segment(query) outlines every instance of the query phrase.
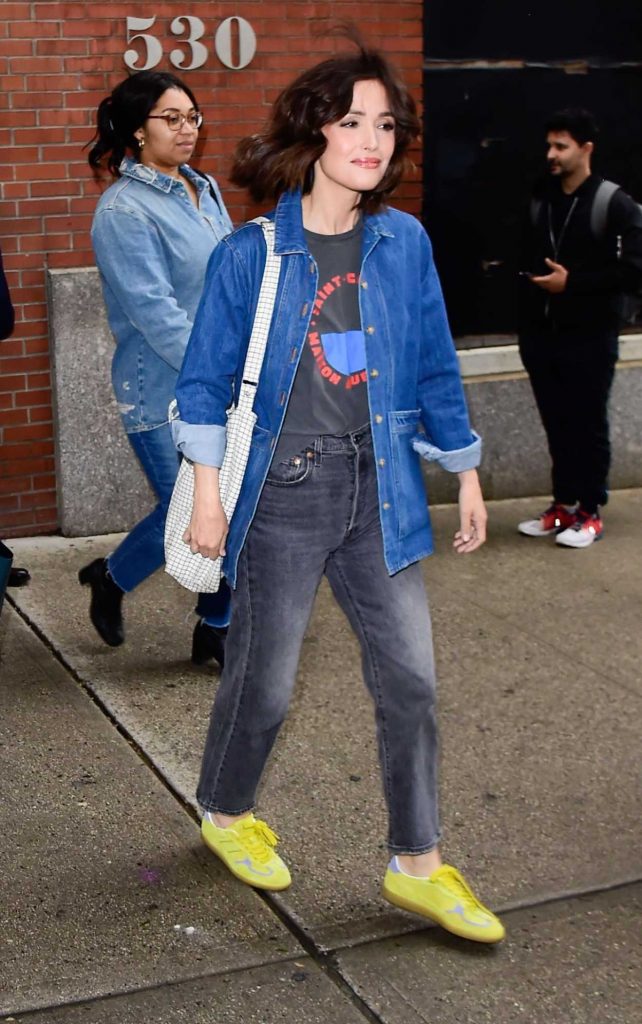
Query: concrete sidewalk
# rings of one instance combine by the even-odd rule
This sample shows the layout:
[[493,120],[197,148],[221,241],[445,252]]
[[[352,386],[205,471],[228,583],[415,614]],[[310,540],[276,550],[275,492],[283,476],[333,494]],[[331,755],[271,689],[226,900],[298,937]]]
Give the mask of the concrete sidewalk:
[[260,811],[279,833],[295,884],[284,894],[264,897],[242,886],[200,845],[193,792],[209,710],[218,675],[189,665],[192,598],[160,572],[125,601],[127,643],[116,651],[103,646],[87,621],[88,593],[76,583],[79,567],[112,547],[116,538],[14,540],[15,563],[27,565],[34,579],[28,588],[10,591],[0,623],[0,770],[1,805],[0,1017],[43,1024],[111,1024],[384,1022],[576,1024],[638,1020],[641,995],[639,933],[642,875],[639,793],[642,692],[642,490],[616,492],[608,509],[606,540],[583,552],[516,535],[514,523],[539,507],[531,500],[491,503],[491,537],[485,548],[464,560],[449,550],[456,510],[443,507],[433,512],[438,554],[424,563],[432,606],[440,687],[444,852],[470,879],[486,902],[504,913],[509,938],[499,949],[473,947],[388,906],[377,891],[386,862],[385,827],[371,709],[361,681],[357,647],[327,588],[322,587],[306,640],[297,691],[261,793]]

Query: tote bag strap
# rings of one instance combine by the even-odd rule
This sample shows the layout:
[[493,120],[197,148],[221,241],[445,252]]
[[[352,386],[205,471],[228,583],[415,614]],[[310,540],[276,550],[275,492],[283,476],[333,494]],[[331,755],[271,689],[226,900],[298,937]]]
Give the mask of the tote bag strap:
[[252,408],[264,357],[270,327],[274,308],[279,278],[281,257],[274,252],[274,222],[260,217],[253,222],[261,224],[266,244],[266,259],[252,331],[244,366],[242,383],[236,408]]
[[[262,217],[257,217],[252,222],[260,224],[262,228],[266,245],[266,259],[252,332],[244,366],[242,382],[236,407],[242,406],[245,410],[252,409],[263,361],[274,308],[279,278],[281,257],[274,252],[274,222]],[[178,404],[174,398],[169,405],[168,416],[170,421],[178,418]]]

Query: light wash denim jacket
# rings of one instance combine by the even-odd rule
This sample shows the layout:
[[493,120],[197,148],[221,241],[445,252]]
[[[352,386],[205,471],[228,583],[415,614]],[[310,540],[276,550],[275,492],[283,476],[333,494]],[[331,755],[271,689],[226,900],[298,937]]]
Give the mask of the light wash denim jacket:
[[117,344],[112,363],[112,383],[126,431],[130,433],[152,429],[168,422],[168,405],[174,395],[176,382],[203,286],[208,259],[218,242],[233,229],[216,182],[211,179],[218,202],[211,197],[207,182],[184,164],[180,169],[196,187],[199,199],[198,209],[193,205],[182,182],[127,158],[120,165],[121,178],[107,189],[97,205],[91,232],[109,323]]
[[[453,473],[478,466],[482,441],[471,431],[458,366],[428,237],[416,218],[391,208],[384,213],[365,217],[359,295],[366,348],[367,387],[374,446],[386,564],[390,575],[432,552],[432,537],[419,456],[436,461]],[[191,461],[220,467],[225,449],[226,409],[239,388],[265,261],[265,248],[261,227],[250,222],[233,233],[212,253],[203,294],[177,386],[179,417],[172,425],[177,446]],[[254,408],[258,417],[245,476],[229,534],[223,570],[231,586],[235,586],[238,558],[256,510],[282,424],[307,331],[317,288],[317,268],[305,244],[299,192],[284,194],[270,217],[275,219],[275,250],[282,258],[276,302]]]

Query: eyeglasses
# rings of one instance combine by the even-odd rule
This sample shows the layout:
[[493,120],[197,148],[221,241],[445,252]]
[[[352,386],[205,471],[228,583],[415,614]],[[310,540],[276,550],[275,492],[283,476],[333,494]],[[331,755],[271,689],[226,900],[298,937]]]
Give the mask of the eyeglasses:
[[148,119],[161,119],[165,121],[170,130],[176,132],[180,130],[186,122],[194,129],[199,129],[203,122],[203,114],[199,111],[193,111],[186,115],[176,111],[158,115],[148,115]]

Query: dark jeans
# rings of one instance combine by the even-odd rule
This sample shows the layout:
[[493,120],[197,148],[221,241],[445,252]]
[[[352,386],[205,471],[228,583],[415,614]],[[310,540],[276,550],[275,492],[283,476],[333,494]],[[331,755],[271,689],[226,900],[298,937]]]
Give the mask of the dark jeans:
[[232,595],[232,617],[226,649],[226,662],[212,712],[197,796],[203,809],[237,815],[254,807],[258,783],[288,707],[295,680],[302,642],[320,580],[325,574],[360,643],[365,682],[373,699],[384,788],[389,814],[389,845],[396,852],[425,852],[439,841],[437,793],[437,732],[434,701],[435,685],[430,617],[419,563],[389,577],[384,561],[375,468],[369,427],[352,435],[318,437],[312,449],[272,466],[239,562],[237,586]]
[[608,403],[617,357],[617,331],[596,336],[547,331],[521,334],[520,353],[529,376],[548,442],[552,463],[552,486],[554,500],[570,506],[578,501],[585,511],[594,512],[608,501],[608,476],[611,454],[609,434]]
[[[153,511],[137,524],[108,559],[108,567],[113,580],[127,594],[164,564],[164,532],[166,515],[179,465],[179,456],[172,439],[169,423],[151,430],[128,434],[128,439],[159,501]],[[226,626],[229,621],[229,588],[224,580],[216,594],[199,594],[196,612],[210,625],[218,627]]]

